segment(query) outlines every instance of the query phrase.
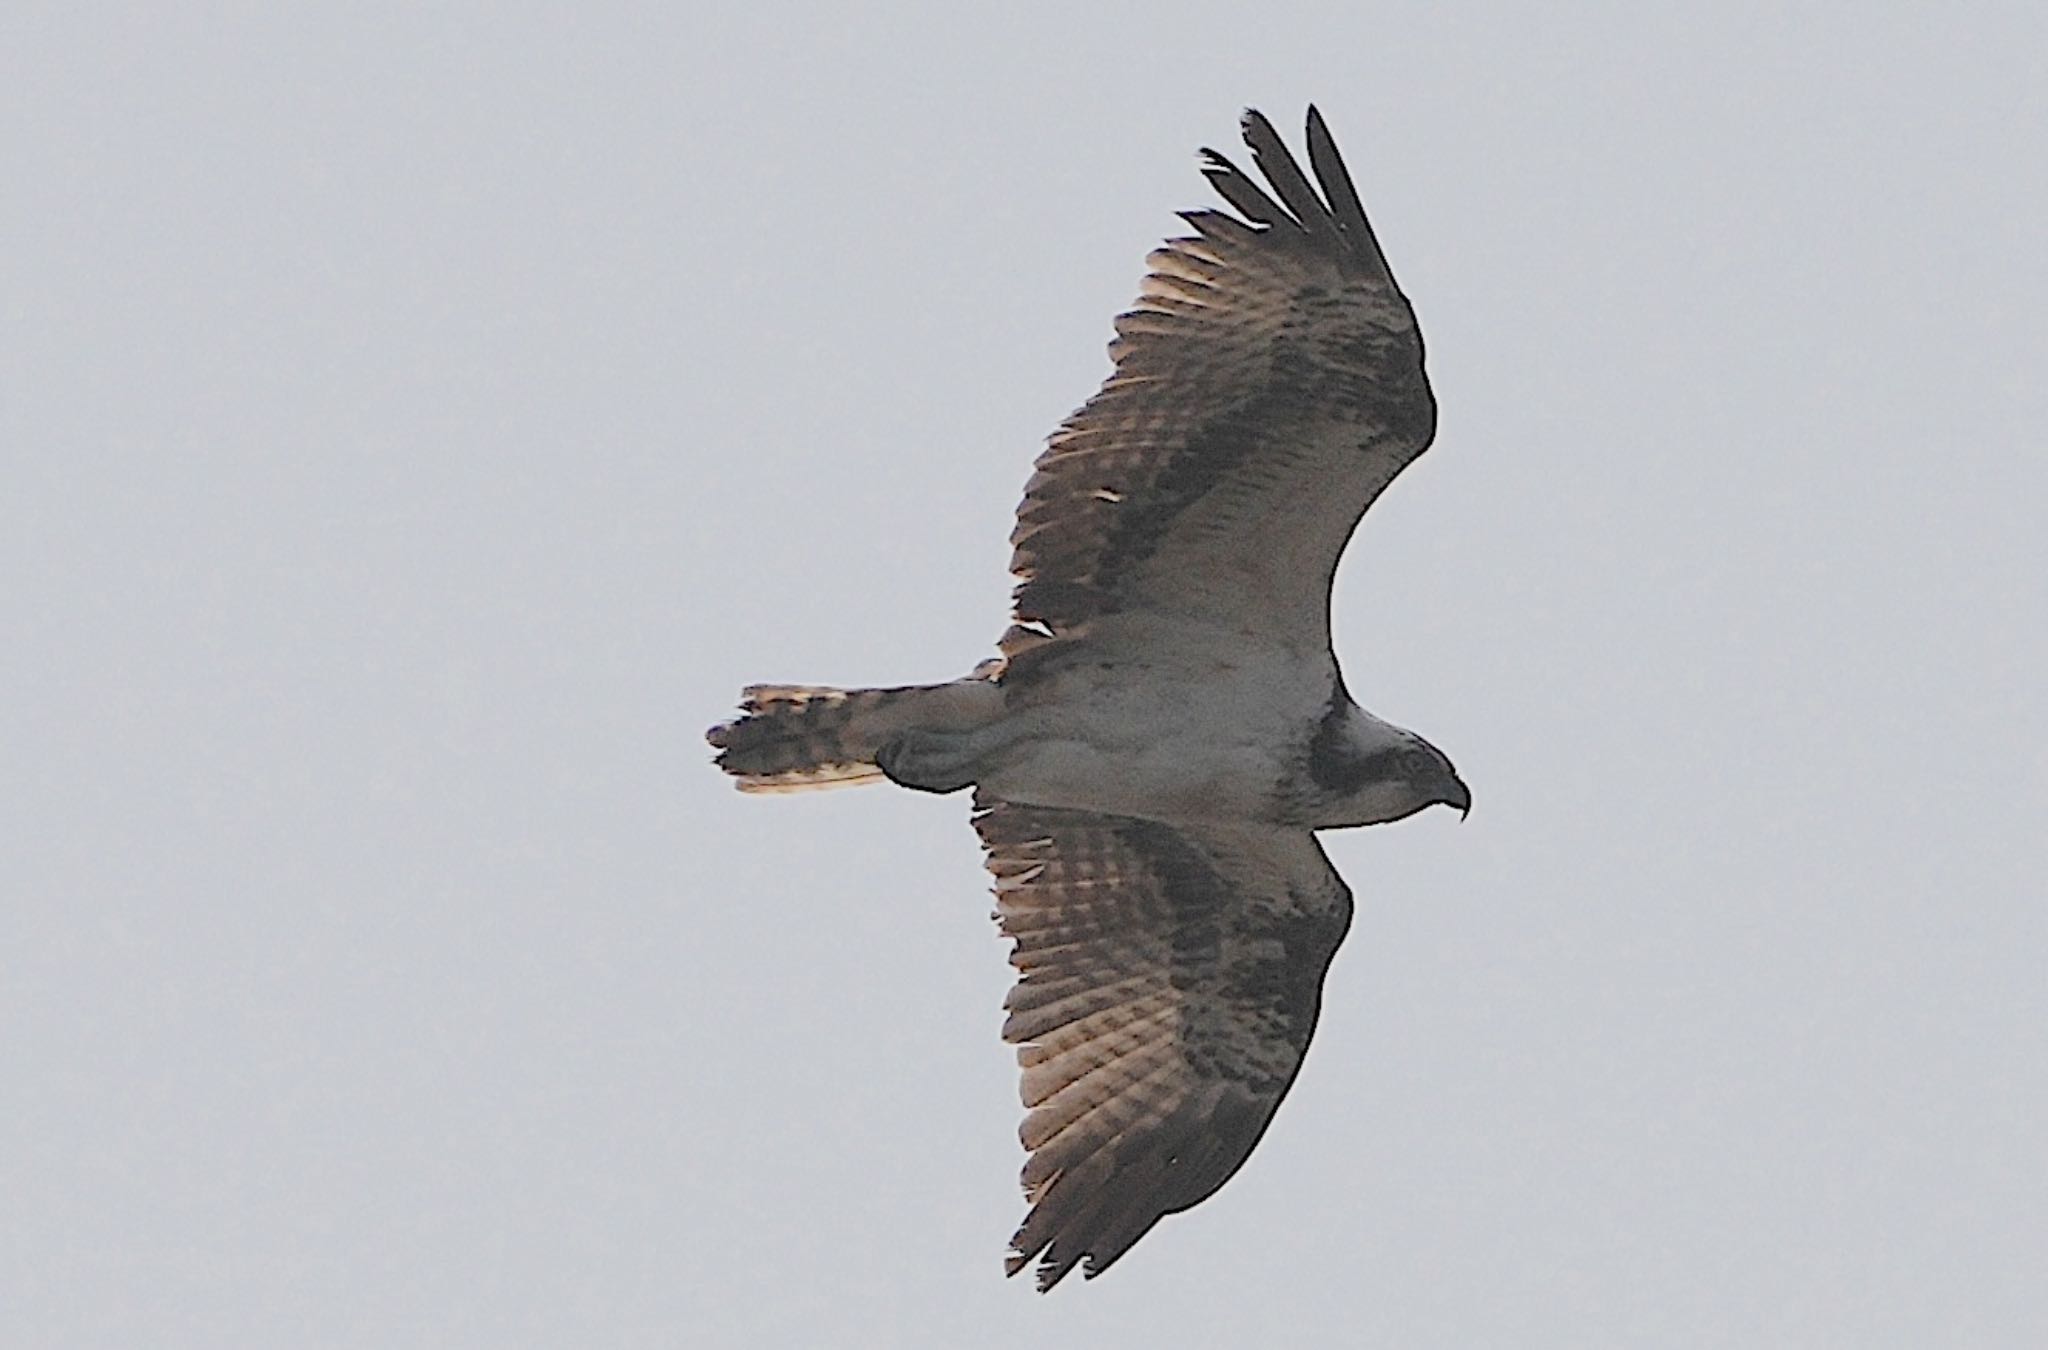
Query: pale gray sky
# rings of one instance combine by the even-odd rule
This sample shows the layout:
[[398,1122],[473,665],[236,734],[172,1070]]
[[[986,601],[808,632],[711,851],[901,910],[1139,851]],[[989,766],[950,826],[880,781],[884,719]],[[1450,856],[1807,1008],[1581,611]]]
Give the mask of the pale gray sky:
[[[694,9],[690,6],[13,8],[0,41],[0,457],[0,1084],[0,1338],[12,1346],[1011,1345],[1998,1346],[2048,1342],[2048,916],[2045,911],[2048,427],[2048,23],[2038,6],[1159,6]],[[1214,1201],[1166,1222],[1105,1279],[1039,1299],[998,1264],[1020,1206],[1013,1064],[997,1037],[1007,973],[963,801],[881,791],[745,800],[709,769],[698,735],[752,679],[896,682],[963,672],[1003,629],[1007,519],[1041,437],[1106,371],[1103,345],[1172,209],[1209,203],[1192,154],[1258,104],[1294,138],[1310,99],[1327,112],[1426,333],[1443,416],[1438,446],[1376,508],[1339,579],[1339,646],[1361,701],[1443,745],[1475,788],[1477,810],[1327,838],[1361,903],[1304,1077],[1250,1164]]]

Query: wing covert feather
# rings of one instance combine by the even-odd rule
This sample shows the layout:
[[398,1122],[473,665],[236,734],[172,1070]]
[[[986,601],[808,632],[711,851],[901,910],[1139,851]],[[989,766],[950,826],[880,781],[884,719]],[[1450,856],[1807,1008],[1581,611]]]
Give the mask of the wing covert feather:
[[996,883],[996,919],[1015,944],[1011,959],[1019,973],[1003,1035],[1017,1046],[1026,1116],[1019,1135],[1030,1154],[1021,1177],[1032,1209],[1012,1242],[1011,1274],[1038,1260],[1038,1286],[1048,1289],[1077,1267],[1099,1275],[1163,1216],[1192,1206],[1218,1189],[1247,1158],[1298,1072],[1318,1015],[1323,975],[1350,921],[1351,897],[1310,832],[1274,826],[1176,826],[1131,818],[979,800],[975,819]]
[[1270,192],[1223,155],[1205,150],[1203,172],[1238,216],[1211,210],[1183,213],[1195,232],[1152,252],[1136,305],[1116,320],[1112,374],[1094,396],[1055,431],[1034,467],[1012,537],[1016,619],[1066,639],[1100,627],[1104,616],[1137,610],[1327,650],[1329,590],[1339,556],[1361,514],[1434,435],[1435,413],[1413,311],[1393,280],[1349,175],[1320,116],[1310,109],[1308,141],[1314,184],[1263,116],[1246,113],[1243,134]]

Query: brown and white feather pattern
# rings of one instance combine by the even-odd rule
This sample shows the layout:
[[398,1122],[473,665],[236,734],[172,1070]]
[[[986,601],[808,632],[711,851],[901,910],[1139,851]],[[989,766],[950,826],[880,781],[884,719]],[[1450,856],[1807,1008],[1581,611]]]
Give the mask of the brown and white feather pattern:
[[[1299,1070],[1318,1016],[1323,978],[1350,921],[1352,899],[1304,822],[1339,825],[1398,818],[1422,805],[1421,788],[1397,776],[1379,781],[1375,754],[1421,744],[1350,703],[1329,646],[1328,597],[1337,561],[1356,523],[1382,490],[1429,445],[1436,422],[1419,333],[1321,117],[1309,110],[1306,174],[1262,116],[1246,113],[1242,131],[1263,184],[1211,151],[1203,170],[1229,208],[1185,213],[1194,232],[1153,252],[1136,306],[1118,319],[1111,378],[1055,432],[1035,466],[1012,534],[1015,620],[995,661],[946,686],[880,690],[765,685],[748,690],[741,717],[710,731],[720,765],[750,791],[778,791],[858,781],[953,753],[975,771],[976,818],[1018,975],[1005,1028],[1023,1070],[1026,1219],[1012,1241],[1012,1273],[1035,1263],[1041,1289],[1076,1270],[1099,1275],[1160,1220],[1213,1194],[1248,1157]],[[1304,809],[1302,784],[1334,800]]]
[[1102,1272],[1165,1215],[1194,1205],[1219,1188],[1247,1158],[1298,1071],[1317,1019],[1324,973],[1350,922],[1351,897],[1310,832],[1274,826],[1183,825],[998,802],[978,802],[976,821],[995,880],[996,919],[1016,944],[1011,958],[1021,975],[1009,998],[1005,1040],[1018,1044],[1026,1118],[1020,1136],[1031,1155],[1021,1177],[1032,1209],[1012,1242],[1011,1272],[1038,1259],[1040,1288],[1049,1288],[1080,1264],[1088,1277]]
[[776,793],[855,785],[883,778],[875,755],[889,739],[912,727],[962,731],[983,723],[999,708],[1001,696],[993,682],[1001,666],[989,661],[967,678],[938,685],[851,689],[812,685],[753,685],[743,691],[740,717],[709,729],[706,740],[719,751],[715,761],[747,793]]
[[1435,427],[1435,404],[1423,371],[1421,339],[1409,304],[1393,280],[1328,130],[1311,109],[1307,136],[1320,194],[1262,115],[1246,112],[1242,130],[1271,195],[1221,155],[1205,150],[1205,174],[1243,219],[1213,210],[1182,213],[1197,232],[1154,251],[1135,308],[1117,319],[1111,378],[1050,437],[1030,479],[1012,538],[1016,617],[1061,637],[1080,635],[1100,615],[1138,609],[1327,649],[1327,599],[1337,560],[1359,517],[1392,479],[1427,447]]

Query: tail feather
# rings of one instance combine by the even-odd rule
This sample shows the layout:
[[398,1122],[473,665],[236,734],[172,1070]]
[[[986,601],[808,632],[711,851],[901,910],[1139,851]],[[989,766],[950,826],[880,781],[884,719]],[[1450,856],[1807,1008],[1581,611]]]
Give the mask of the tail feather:
[[878,751],[894,737],[912,728],[965,729],[981,724],[999,704],[1000,692],[988,679],[971,678],[942,685],[850,690],[824,686],[758,685],[743,690],[740,718],[710,729],[706,738],[717,751],[716,765],[736,778],[741,792],[770,793],[855,785],[884,777],[875,761]]

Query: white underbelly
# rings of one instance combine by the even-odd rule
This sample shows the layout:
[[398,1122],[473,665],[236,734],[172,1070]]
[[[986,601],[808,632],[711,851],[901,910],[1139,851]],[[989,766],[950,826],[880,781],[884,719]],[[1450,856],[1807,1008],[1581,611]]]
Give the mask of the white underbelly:
[[1127,665],[1063,672],[1052,694],[1017,716],[1005,746],[980,781],[985,791],[1004,800],[1163,819],[1271,820],[1278,811],[1285,764],[1327,698],[1328,684],[1291,665],[1141,669]]

